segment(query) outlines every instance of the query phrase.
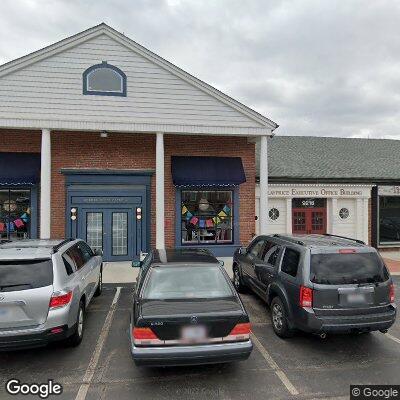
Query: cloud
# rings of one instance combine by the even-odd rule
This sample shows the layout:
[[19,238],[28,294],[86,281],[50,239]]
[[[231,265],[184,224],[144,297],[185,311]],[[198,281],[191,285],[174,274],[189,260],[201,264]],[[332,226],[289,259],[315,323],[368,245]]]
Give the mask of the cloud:
[[394,1],[368,2],[364,0],[297,1],[277,0],[152,0],[85,0],[2,0],[0,18],[0,62],[5,62],[38,49],[103,21],[158,54],[277,122],[280,126],[276,134],[288,134],[363,137],[400,137],[400,31],[397,24],[400,19],[400,2]]

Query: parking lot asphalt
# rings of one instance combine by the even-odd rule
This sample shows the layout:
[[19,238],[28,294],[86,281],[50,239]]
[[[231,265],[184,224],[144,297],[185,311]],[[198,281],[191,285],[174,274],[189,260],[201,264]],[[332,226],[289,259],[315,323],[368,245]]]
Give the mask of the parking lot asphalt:
[[[37,349],[0,353],[0,399],[23,399],[40,397],[14,396],[6,394],[5,383],[13,377],[24,383],[42,383],[52,379],[64,386],[62,395],[49,398],[89,400],[108,399],[218,399],[291,399],[349,398],[349,384],[400,384],[400,321],[395,324],[386,335],[379,333],[329,336],[325,339],[301,333],[290,339],[282,340],[273,334],[268,311],[263,302],[251,294],[241,295],[251,319],[255,346],[252,354],[247,361],[237,363],[194,367],[152,368],[139,368],[134,365],[129,352],[128,330],[132,285],[106,284],[101,296],[93,300],[87,311],[86,329],[84,339],[78,348],[69,348],[59,344]],[[400,293],[400,277],[395,277],[398,305]]]

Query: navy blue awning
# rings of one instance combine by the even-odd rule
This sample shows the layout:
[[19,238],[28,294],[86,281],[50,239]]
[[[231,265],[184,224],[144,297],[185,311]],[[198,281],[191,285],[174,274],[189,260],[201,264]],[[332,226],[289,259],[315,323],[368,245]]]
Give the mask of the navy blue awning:
[[0,185],[32,185],[39,182],[40,174],[40,154],[36,153],[5,153],[0,152]]
[[246,178],[241,159],[240,157],[226,157],[176,156],[172,156],[171,165],[172,176],[174,185],[179,186],[233,186],[246,182]]

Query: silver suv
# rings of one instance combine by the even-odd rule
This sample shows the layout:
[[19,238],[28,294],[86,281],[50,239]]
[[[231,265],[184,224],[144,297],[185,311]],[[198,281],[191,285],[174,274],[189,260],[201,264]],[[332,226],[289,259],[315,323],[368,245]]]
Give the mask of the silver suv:
[[84,313],[92,298],[101,294],[102,286],[102,255],[94,252],[83,240],[66,239],[68,240],[26,240],[15,242],[1,242],[0,247],[0,350],[41,346],[53,341],[64,340],[74,347],[81,342],[84,331]]

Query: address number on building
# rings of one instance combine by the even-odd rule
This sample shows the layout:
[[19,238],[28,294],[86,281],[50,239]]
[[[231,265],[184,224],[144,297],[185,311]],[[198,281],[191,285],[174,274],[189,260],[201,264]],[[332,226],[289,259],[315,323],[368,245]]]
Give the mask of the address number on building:
[[315,201],[313,200],[303,200],[301,203],[303,207],[314,207],[315,205]]

